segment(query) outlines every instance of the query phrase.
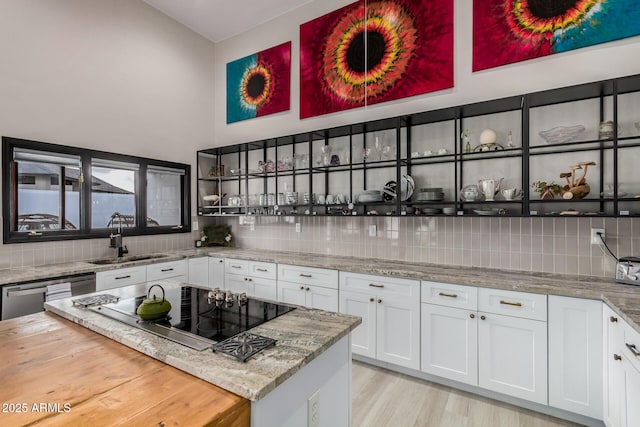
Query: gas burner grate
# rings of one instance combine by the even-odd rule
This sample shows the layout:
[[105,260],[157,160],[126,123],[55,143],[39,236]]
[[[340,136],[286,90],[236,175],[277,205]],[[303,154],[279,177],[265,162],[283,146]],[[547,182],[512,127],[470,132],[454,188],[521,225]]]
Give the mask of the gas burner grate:
[[100,305],[117,302],[119,301],[120,297],[109,294],[100,294],[92,296],[80,298],[72,300],[73,301],[73,305],[78,306],[85,308],[95,305]]
[[229,355],[234,357],[243,362],[245,362],[254,355],[260,351],[273,346],[276,344],[276,340],[247,332],[243,332],[234,336],[212,346],[213,351]]

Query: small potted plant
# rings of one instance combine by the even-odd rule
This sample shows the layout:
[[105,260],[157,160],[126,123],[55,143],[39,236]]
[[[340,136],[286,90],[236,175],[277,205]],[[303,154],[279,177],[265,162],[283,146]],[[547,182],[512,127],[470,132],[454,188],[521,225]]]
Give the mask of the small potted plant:
[[541,199],[544,200],[553,199],[557,195],[561,194],[562,188],[560,185],[553,182],[549,183],[545,181],[536,181],[531,184],[531,187],[539,193]]

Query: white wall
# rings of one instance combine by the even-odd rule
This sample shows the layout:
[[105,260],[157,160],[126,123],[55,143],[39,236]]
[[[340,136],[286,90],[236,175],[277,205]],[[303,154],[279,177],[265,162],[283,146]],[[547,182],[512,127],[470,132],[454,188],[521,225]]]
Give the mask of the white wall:
[[[472,29],[472,0],[456,0],[454,23],[455,85],[452,89],[372,106],[364,109],[346,111],[304,120],[299,120],[299,25],[352,2],[351,0],[317,0],[282,17],[267,23],[253,30],[216,44],[215,87],[217,95],[215,109],[215,146],[227,145],[346,124],[457,105],[536,91],[640,73],[640,36],[509,65],[475,73],[471,73]],[[292,40],[292,62],[291,111],[235,123],[226,125],[226,104],[225,71],[226,63],[289,40]]]
[[0,6],[0,131],[3,135],[188,163],[195,162],[195,149],[210,146],[213,129],[213,44],[139,0],[1,0]]
[[[1,0],[0,8],[0,135],[8,136],[192,164],[195,176],[195,150],[212,146],[214,106],[214,44],[139,0]],[[195,177],[191,183],[195,193]]]

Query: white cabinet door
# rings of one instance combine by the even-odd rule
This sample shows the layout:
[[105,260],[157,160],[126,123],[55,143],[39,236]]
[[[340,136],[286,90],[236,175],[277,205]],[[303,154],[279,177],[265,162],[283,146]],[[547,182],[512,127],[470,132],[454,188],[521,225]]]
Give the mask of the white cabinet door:
[[413,369],[420,369],[420,303],[418,297],[413,300],[402,297],[387,295],[379,296],[376,302],[377,308],[377,338],[376,349],[377,359],[383,361]]
[[421,370],[430,374],[473,385],[478,385],[478,328],[476,312],[458,308],[447,307],[431,304],[422,304],[421,309]]
[[340,291],[340,300],[339,304],[340,312],[357,316],[362,317],[362,323],[351,332],[352,352],[354,353],[372,358],[376,358],[376,314],[377,304],[374,296],[360,293],[344,291]]
[[546,405],[547,401],[547,323],[540,321],[480,312],[478,343],[478,356],[479,386],[494,391]]
[[209,261],[208,257],[200,257],[198,258],[190,258],[188,261],[188,282],[191,284],[208,287],[209,285]]
[[558,408],[588,416],[597,419],[603,419],[603,394],[602,375],[603,371],[602,348],[602,302],[588,299],[553,296],[549,296],[548,303],[549,359],[549,405]]
[[633,427],[640,426],[640,406],[638,402],[638,396],[640,396],[640,372],[634,368],[628,357],[623,356],[622,364],[624,375],[624,411],[622,419],[622,425],[628,427]]
[[338,310],[338,289],[332,289],[316,286],[306,286],[305,288],[306,296],[305,305],[310,308],[323,310],[337,312]]
[[209,279],[208,286],[213,289],[216,288],[225,289],[225,266],[224,259],[215,257],[209,257]]
[[226,274],[225,279],[226,290],[230,290],[234,293],[249,293],[248,284],[245,276],[232,274]]
[[258,278],[254,277],[248,279],[248,294],[253,296],[257,298],[270,300],[275,301],[277,300],[277,293],[276,280],[270,279]]
[[603,324],[605,340],[604,368],[605,372],[604,405],[604,418],[605,424],[609,427],[619,427],[623,426],[623,413],[625,410],[625,394],[624,369],[622,360],[623,356],[622,348],[624,337],[623,331],[624,327],[624,320],[622,319],[605,304],[603,304]]
[[306,306],[306,295],[305,286],[299,284],[287,282],[279,281],[278,280],[277,285],[278,301],[285,303],[297,305],[302,306]]

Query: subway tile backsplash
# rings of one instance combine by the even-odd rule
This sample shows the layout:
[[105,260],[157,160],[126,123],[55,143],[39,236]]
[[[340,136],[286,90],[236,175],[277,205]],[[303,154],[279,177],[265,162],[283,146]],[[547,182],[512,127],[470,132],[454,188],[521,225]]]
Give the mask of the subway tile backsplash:
[[[248,224],[240,226],[238,217],[223,217],[207,218],[208,222],[231,224],[235,246],[252,249],[275,250],[372,258],[381,258],[402,261],[496,268],[509,270],[609,277],[614,277],[615,261],[603,247],[590,244],[590,228],[604,228],[608,245],[617,256],[640,255],[640,220],[636,218],[520,218],[498,217],[256,217],[253,231]],[[369,225],[377,225],[376,237],[369,236]],[[295,233],[295,222],[301,223],[301,233]]]
[[[265,250],[276,250],[369,258],[381,258],[401,261],[484,267],[512,270],[609,277],[614,277],[615,262],[602,246],[590,245],[590,228],[604,228],[608,245],[617,256],[640,255],[640,218],[518,218],[494,217],[266,217],[254,216],[254,231],[248,224],[240,226],[238,217],[198,218],[201,226],[211,223],[230,223],[236,247]],[[0,245],[0,268],[24,268],[64,262],[81,261],[114,256],[114,251],[108,247],[108,238],[55,242]],[[200,233],[196,232],[171,235],[125,237],[124,241],[131,255],[192,248]],[[369,236],[369,225],[376,225],[376,237]],[[295,222],[301,223],[301,233],[295,233]]]
[[[0,245],[0,268],[22,268],[77,261],[83,261],[101,258],[112,257],[116,255],[115,250],[109,247],[109,238],[101,238],[99,239],[88,239],[54,242],[11,244]],[[194,240],[200,237],[200,232],[193,232],[170,235],[138,236],[124,237],[123,242],[127,247],[130,255],[194,248]]]

